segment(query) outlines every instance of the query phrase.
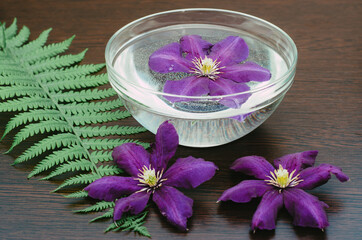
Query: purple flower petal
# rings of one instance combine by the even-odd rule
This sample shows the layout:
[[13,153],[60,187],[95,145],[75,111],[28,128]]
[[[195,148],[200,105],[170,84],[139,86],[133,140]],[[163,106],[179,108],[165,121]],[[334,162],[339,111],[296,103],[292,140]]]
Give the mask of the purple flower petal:
[[108,201],[113,201],[118,198],[126,194],[130,194],[137,191],[142,188],[136,184],[140,183],[131,177],[111,176],[107,176],[96,180],[85,188],[84,190],[87,191],[89,196],[96,199]]
[[295,187],[303,189],[312,189],[316,187],[320,186],[326,183],[331,178],[331,174],[335,175],[339,181],[344,182],[349,180],[349,177],[345,174],[343,173],[341,168],[328,164],[322,164],[317,167],[311,167],[304,170],[300,172],[300,179],[304,179]]
[[259,179],[268,179],[267,176],[269,176],[271,171],[272,173],[275,169],[266,159],[260,156],[248,156],[237,159],[232,165],[230,169],[241,172],[245,174],[253,176]]
[[177,132],[175,128],[172,124],[165,120],[159,127],[156,134],[151,156],[151,163],[154,168],[158,171],[165,169],[167,165],[169,160],[173,157],[177,149],[179,142],[179,138]]
[[197,158],[191,157],[177,159],[175,163],[165,172],[164,176],[167,180],[163,184],[169,186],[187,188],[194,188],[198,186],[204,182],[210,180],[214,176],[215,172],[218,168],[214,163],[204,160],[200,158],[196,159]]
[[[250,89],[246,84],[240,83],[235,83],[234,81],[222,78],[219,78],[214,81],[209,81],[210,96],[216,96],[232,94],[237,93],[241,93]],[[249,93],[245,94],[241,94],[229,97],[226,97],[222,98],[219,102],[224,105],[231,108],[238,108],[245,102],[246,102],[250,95]]]
[[300,152],[286,155],[277,159],[274,160],[274,165],[277,169],[280,164],[283,168],[288,170],[288,172],[293,172],[291,171],[296,170],[296,173],[300,172],[304,168],[313,166],[315,162],[316,157],[318,153],[318,151],[303,151],[305,152]]
[[158,207],[162,215],[166,217],[172,224],[176,226],[182,230],[187,230],[187,218],[192,217],[192,210],[193,200],[184,195],[183,193],[172,187],[167,186],[163,186],[154,192],[153,196],[153,200]]
[[260,203],[256,211],[253,216],[251,228],[253,229],[251,230],[261,229],[265,229],[270,230],[275,229],[275,223],[278,211],[282,208],[283,204],[283,194],[279,193],[278,190],[271,190],[273,191],[268,191],[264,194]]
[[265,184],[267,183],[263,180],[246,180],[241,182],[237,185],[224,191],[220,198],[219,197],[218,201],[225,201],[230,200],[239,203],[244,203],[248,202],[253,198],[260,197],[264,195],[266,191],[274,190],[272,186]]
[[[205,77],[201,77],[191,76],[180,80],[174,81],[166,81],[166,82],[163,89],[164,93],[168,93],[177,95],[188,96],[200,96],[207,95],[209,92],[209,79]],[[190,98],[175,97],[165,96],[166,99],[172,102],[186,101],[190,101]]]
[[221,70],[222,72],[219,76],[223,78],[230,79],[234,81],[239,83],[243,83],[251,81],[259,81],[257,82],[265,81],[269,80],[271,78],[271,74],[269,70],[264,68],[253,62],[247,62],[243,64],[235,64],[230,66],[226,66],[225,68]]
[[293,216],[293,224],[297,226],[308,227],[313,227],[323,229],[329,225],[326,214],[324,210],[328,205],[323,202],[319,201],[317,197],[311,195],[300,189],[296,188],[288,188],[290,189],[283,190],[284,204],[289,213]]
[[248,46],[242,38],[235,36],[230,36],[226,38],[215,44],[211,49],[209,56],[213,59],[219,62],[220,62],[220,66],[225,66],[233,64],[237,64],[247,59],[249,52]]
[[186,60],[182,55],[181,46],[179,43],[171,43],[157,50],[153,53],[151,55],[148,63],[151,70],[161,73],[180,72],[188,72],[193,65],[190,61]]
[[122,198],[116,201],[114,211],[114,221],[118,220],[122,218],[123,213],[128,212],[129,212],[134,215],[141,213],[145,208],[147,204],[150,197],[151,193],[147,193],[146,191],[141,191],[143,192],[137,192],[127,197]]
[[147,166],[148,167],[150,163],[149,161],[150,157],[150,154],[141,146],[134,143],[125,143],[120,146],[114,148],[112,155],[113,158],[119,167],[123,169],[131,175],[135,177],[139,174],[139,170],[143,168],[143,166]]
[[185,35],[187,36],[183,36],[180,40],[181,47],[183,52],[187,53],[186,58],[186,59],[191,60],[195,58],[204,58],[207,53],[208,49],[212,46],[212,44],[202,39],[202,37],[198,35]]

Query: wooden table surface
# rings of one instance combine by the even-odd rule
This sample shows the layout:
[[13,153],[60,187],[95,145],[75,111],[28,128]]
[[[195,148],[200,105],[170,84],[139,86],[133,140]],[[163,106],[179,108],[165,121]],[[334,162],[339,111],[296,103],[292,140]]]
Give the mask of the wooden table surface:
[[[194,200],[194,214],[188,224],[190,231],[186,233],[175,230],[159,213],[152,204],[145,225],[154,239],[352,239],[361,239],[362,215],[362,162],[361,133],[362,53],[361,48],[362,30],[362,3],[355,0],[315,0],[297,1],[273,0],[253,1],[217,0],[199,1],[187,0],[179,1],[151,0],[43,1],[0,0],[0,21],[10,23],[17,16],[19,26],[29,26],[33,40],[45,29],[53,27],[49,42],[59,42],[75,34],[76,38],[69,51],[75,53],[89,47],[84,63],[104,63],[104,51],[107,41],[114,32],[129,22],[149,14],[172,9],[195,7],[222,8],[247,13],[264,19],[280,27],[293,38],[298,48],[299,56],[295,82],[276,112],[260,127],[243,138],[223,146],[201,149],[179,147],[175,157],[191,155],[215,162],[220,168],[213,179],[195,189],[183,191]],[[219,205],[214,202],[225,189],[237,184],[244,177],[229,170],[230,164],[239,157],[249,155],[260,155],[270,160],[289,153],[315,149],[320,151],[316,163],[328,163],[340,166],[351,177],[351,182],[341,183],[334,177],[325,185],[310,191],[331,207],[327,210],[330,226],[323,232],[317,229],[294,227],[286,210],[279,212],[276,231],[257,231],[254,235],[250,230],[250,222],[259,200],[244,204],[226,203]],[[57,182],[39,181],[35,178],[27,180],[26,176],[33,165],[9,166],[24,149],[18,148],[9,155],[2,154],[9,148],[13,135],[9,135],[0,145],[0,239],[147,239],[133,233],[121,232],[102,233],[110,222],[87,223],[94,215],[73,213],[72,211],[90,205],[89,199],[79,200],[64,198],[61,194],[49,193],[57,186]],[[6,123],[13,114],[0,113],[0,136]],[[148,132],[136,136],[142,141],[153,142],[154,135]],[[121,123],[138,125],[132,117]]]

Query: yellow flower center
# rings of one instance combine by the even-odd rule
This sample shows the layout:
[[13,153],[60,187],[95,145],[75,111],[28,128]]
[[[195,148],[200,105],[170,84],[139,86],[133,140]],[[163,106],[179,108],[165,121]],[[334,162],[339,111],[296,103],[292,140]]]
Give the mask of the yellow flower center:
[[217,60],[212,60],[212,59],[205,56],[204,59],[200,58],[196,58],[191,62],[193,63],[195,67],[190,69],[193,70],[190,72],[194,73],[199,76],[207,77],[213,80],[214,80],[218,77],[217,75],[221,73],[219,70],[225,67],[219,67],[220,62],[215,61]]
[[139,170],[140,172],[137,176],[139,177],[134,179],[137,180],[140,182],[139,186],[144,186],[144,188],[137,192],[145,191],[146,190],[148,191],[146,192],[153,191],[162,185],[162,182],[166,181],[168,179],[162,179],[163,171],[164,170],[158,171],[156,172],[154,168],[150,167],[152,166],[150,164],[149,167],[145,166],[143,166],[143,168]]
[[288,187],[293,187],[299,184],[304,179],[299,179],[299,174],[293,177],[295,170],[293,171],[289,174],[288,170],[283,168],[280,164],[279,167],[279,169],[273,171],[275,172],[270,172],[270,176],[266,176],[270,179],[264,181],[268,182],[266,183],[280,188],[281,188],[280,191],[285,188]]

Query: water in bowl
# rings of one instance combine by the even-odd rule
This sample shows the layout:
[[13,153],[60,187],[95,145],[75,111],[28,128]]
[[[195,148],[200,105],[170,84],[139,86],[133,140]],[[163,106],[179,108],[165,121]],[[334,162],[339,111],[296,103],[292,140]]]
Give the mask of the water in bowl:
[[[127,94],[120,93],[126,107],[137,121],[152,132],[156,132],[159,125],[166,120],[171,120],[175,126],[180,137],[180,144],[185,146],[202,147],[217,146],[240,138],[256,128],[270,116],[282,99],[282,97],[272,101],[268,106],[250,112],[260,96],[253,95],[238,109],[228,108],[214,101],[191,101],[176,103],[170,102],[160,95],[150,93],[154,91],[162,92],[164,83],[168,80],[175,80],[184,78],[187,73],[172,73],[164,74],[153,72],[148,66],[149,56],[159,48],[173,42],[178,42],[183,35],[198,34],[213,44],[229,36],[241,36],[249,46],[249,56],[247,60],[255,62],[271,71],[273,79],[278,78],[286,72],[288,67],[283,57],[266,44],[259,40],[254,38],[247,33],[233,28],[226,28],[222,26],[202,24],[183,24],[159,29],[136,36],[121,47],[113,62],[114,67],[123,80],[118,80],[121,87],[125,88]],[[248,82],[251,89],[266,83]],[[134,88],[133,84],[153,91],[140,91],[140,88]]]

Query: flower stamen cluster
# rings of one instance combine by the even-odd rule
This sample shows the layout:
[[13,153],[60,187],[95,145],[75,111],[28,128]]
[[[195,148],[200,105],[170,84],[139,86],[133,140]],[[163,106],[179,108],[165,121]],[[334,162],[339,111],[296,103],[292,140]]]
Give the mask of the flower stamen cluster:
[[152,168],[150,164],[149,167],[145,166],[144,165],[142,169],[139,169],[140,173],[137,175],[139,177],[134,179],[140,182],[139,186],[145,187],[138,191],[139,192],[145,191],[149,192],[152,191],[152,194],[157,188],[161,187],[163,182],[167,180],[168,179],[162,179],[163,171],[165,170],[158,171],[156,172],[154,168]]
[[283,189],[289,187],[294,187],[304,180],[303,179],[299,179],[299,174],[293,177],[294,174],[296,170],[294,170],[289,174],[288,170],[283,168],[280,164],[278,169],[274,170],[274,173],[270,171],[270,176],[266,176],[270,179],[265,180],[268,184],[280,188],[279,193]]
[[214,80],[218,78],[218,74],[222,73],[219,70],[225,67],[219,67],[220,63],[215,60],[214,61],[206,56],[205,56],[203,60],[200,56],[200,58],[194,58],[192,61],[195,67],[190,69],[192,70],[191,73],[193,73],[200,77],[207,77],[212,80]]

